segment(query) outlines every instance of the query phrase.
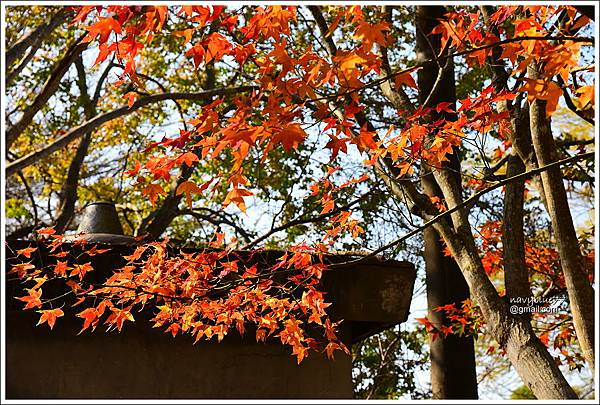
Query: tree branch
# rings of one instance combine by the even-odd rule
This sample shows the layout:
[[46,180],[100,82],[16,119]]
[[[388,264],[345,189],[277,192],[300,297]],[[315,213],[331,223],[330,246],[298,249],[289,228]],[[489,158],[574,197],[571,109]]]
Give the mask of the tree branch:
[[26,50],[31,47],[30,54],[34,54],[49,34],[59,25],[64,22],[70,13],[69,7],[63,6],[51,17],[50,21],[43,23],[16,42],[6,51],[5,56],[5,65],[8,69],[16,60],[20,59]]
[[18,176],[22,182],[26,190],[26,192],[30,200],[32,206],[34,217],[34,222],[33,227],[37,226],[39,219],[37,205],[31,189],[26,179],[21,171],[18,171]]
[[576,155],[565,159],[553,162],[553,163],[514,175],[492,184],[488,187],[480,191],[475,193],[461,203],[443,212],[436,215],[418,227],[399,238],[379,248],[360,258],[351,261],[330,265],[330,267],[354,264],[375,256],[399,244],[430,226],[451,215],[461,209],[466,208],[472,205],[482,196],[498,188],[518,180],[527,178],[557,167],[574,162],[594,157],[595,152],[588,152]]
[[348,209],[362,200],[372,193],[369,192],[364,194],[352,201],[329,212],[310,218],[297,218],[279,226],[273,228],[256,239],[240,248],[242,250],[247,250],[255,246],[272,235],[276,233],[292,227],[304,224],[319,222],[325,219]]
[[[230,226],[238,233],[243,237],[246,242],[250,242],[251,236],[246,230],[231,220],[226,218],[216,211],[206,208],[201,208],[197,209],[184,209],[176,211],[175,217],[185,215],[190,215],[199,220],[203,220],[212,224],[216,226],[223,224]],[[213,216],[208,215],[200,213],[201,210],[207,211],[213,215]],[[220,218],[216,218],[216,216],[220,216]]]
[[595,16],[594,11],[595,9],[593,5],[588,6],[582,5],[575,5],[573,6],[580,14],[584,15],[593,21],[595,20]]
[[74,140],[82,136],[86,133],[113,119],[127,115],[147,105],[166,100],[177,100],[181,99],[203,101],[215,96],[233,95],[242,92],[256,90],[257,86],[242,86],[233,88],[218,88],[195,93],[166,93],[149,96],[137,100],[131,107],[125,106],[104,114],[99,115],[92,119],[72,129],[45,147],[18,159],[10,163],[6,166],[6,175],[10,176],[14,174],[18,171],[35,163],[39,160],[64,147]]
[[37,113],[46,103],[49,99],[57,90],[61,80],[79,55],[87,48],[88,43],[80,43],[84,36],[81,36],[69,47],[64,57],[58,62],[54,66],[53,70],[40,93],[36,97],[32,103],[23,112],[19,121],[6,130],[6,150],[9,150],[12,144],[22,133],[31,122]]
[[[524,219],[524,214],[523,210],[525,185],[523,177],[512,181],[507,184],[505,188],[502,228],[502,236],[504,271],[504,279],[506,295],[510,298],[517,297],[527,297],[531,296],[530,286],[527,268],[525,258],[525,241],[523,225]],[[506,172],[507,178],[511,178],[525,171],[525,166],[521,159],[515,152],[509,155]]]

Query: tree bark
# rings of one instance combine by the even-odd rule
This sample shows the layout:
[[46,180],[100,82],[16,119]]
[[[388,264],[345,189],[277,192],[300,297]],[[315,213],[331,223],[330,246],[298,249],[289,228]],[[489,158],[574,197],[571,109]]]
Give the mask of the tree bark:
[[[458,219],[454,223],[454,231],[442,221],[433,226],[441,234],[462,271],[469,286],[470,290],[480,307],[490,333],[505,350],[511,362],[524,382],[532,391],[538,399],[574,399],[578,397],[564,377],[550,354],[536,336],[528,320],[510,315],[506,304],[498,295],[494,287],[485,273],[474,242],[469,224],[465,223],[467,214],[463,212],[457,215]],[[445,195],[452,186],[439,177],[438,181]]]
[[[505,349],[509,359],[523,381],[539,399],[574,399],[578,397],[564,377],[553,358],[536,336],[529,322],[521,317],[510,315],[506,302],[499,296],[484,270],[467,218],[468,212],[464,207],[452,213],[452,224],[445,221],[435,222],[433,226],[442,237],[460,268],[476,303],[480,306],[489,334]],[[411,182],[396,182],[392,176],[381,175],[391,191],[398,198],[409,198],[425,221],[431,221],[436,214],[436,210],[426,196],[418,192]],[[455,188],[456,184],[441,171],[437,171],[436,179],[447,201],[450,211],[460,204],[460,191]],[[376,165],[378,172],[384,171],[380,163]]]
[[[547,202],[547,210],[550,217],[560,257],[576,333],[585,358],[593,373],[595,368],[594,335],[595,318],[594,313],[594,290],[590,283],[589,276],[585,268],[584,262],[568,203],[567,195],[564,186],[562,172],[558,167],[540,174]],[[550,124],[550,119],[546,116],[545,107],[545,101],[535,99],[530,102],[530,125],[533,143],[538,162],[543,166],[558,160],[557,152]],[[539,67],[531,65],[528,69],[529,76],[533,79],[539,78]]]
[[[510,314],[506,303],[498,294],[486,274],[480,259],[478,249],[473,238],[466,207],[452,213],[452,222],[438,221],[433,226],[442,237],[460,268],[475,301],[479,304],[489,332],[506,351],[510,360],[525,383],[539,399],[578,398],[560,371],[554,360],[540,341],[527,320]],[[390,186],[392,193],[401,198],[408,195],[415,207],[420,208],[424,220],[431,220],[434,214],[429,199],[418,192],[411,183],[405,182],[399,183],[394,181],[392,177],[383,177]],[[462,203],[461,188],[453,175],[446,170],[435,170],[434,175],[450,210]]]
[[[431,379],[433,399],[478,399],[476,367],[473,336],[444,335],[430,341],[431,371]],[[432,226],[423,231],[428,309],[428,319],[438,327],[449,324],[443,311],[435,311],[434,308],[450,304],[460,308],[463,301],[470,298],[468,286],[454,258],[444,255],[444,248],[439,234]],[[456,103],[454,68],[450,58],[444,68],[440,67],[434,62],[425,63],[423,67],[418,73],[419,99],[421,105],[428,103],[433,106],[441,102]],[[438,19],[442,18],[445,11],[444,6],[417,6],[415,25],[416,29],[417,63],[423,63],[436,57],[441,52],[439,37],[430,35],[431,30],[438,24]],[[430,197],[444,197],[432,173],[423,175],[421,182],[424,193]],[[458,158],[458,150],[455,150],[447,167],[453,175],[455,181],[460,184],[460,164]],[[455,119],[455,114],[432,114],[430,118],[433,122],[440,118]],[[429,166],[423,165],[422,172],[433,170]],[[438,77],[444,85],[435,87]]]
[[[446,336],[440,336],[430,342],[431,372],[431,382],[433,399],[478,399],[476,368],[473,337],[450,334]],[[424,257],[426,268],[426,280],[428,311],[428,319],[437,327],[450,324],[443,311],[436,311],[432,309],[449,304],[454,304],[456,308],[461,308],[462,302],[470,297],[469,288],[454,258],[444,255],[444,247],[441,242],[441,237],[433,227],[428,227],[423,231],[424,247]],[[426,194],[430,196],[440,196],[439,189],[432,175],[428,175],[422,179],[422,185]]]
[[[526,298],[531,296],[529,280],[525,257],[525,245],[523,223],[524,212],[523,211],[525,184],[523,179],[509,183],[505,188],[502,230],[503,261],[506,296],[510,298],[522,297]],[[511,154],[508,159],[507,165],[506,176],[511,177],[519,174],[525,172],[525,166],[519,156],[515,154]]]

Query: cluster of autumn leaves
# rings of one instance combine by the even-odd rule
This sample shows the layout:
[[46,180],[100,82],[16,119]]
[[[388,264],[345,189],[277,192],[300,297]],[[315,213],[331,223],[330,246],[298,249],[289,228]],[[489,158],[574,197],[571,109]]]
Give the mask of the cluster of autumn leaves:
[[[326,266],[315,252],[307,246],[293,248],[274,261],[260,260],[261,252],[235,252],[233,243],[225,244],[223,233],[207,247],[193,252],[173,251],[166,241],[141,244],[122,257],[126,264],[102,276],[103,283],[95,283],[88,280],[87,273],[94,271],[92,256],[119,254],[80,239],[72,242],[48,228],[39,231],[38,247],[30,246],[16,251],[17,263],[12,264],[9,274],[15,274],[24,284],[33,283],[33,287],[27,289],[27,295],[16,298],[25,303],[24,309],[37,309],[40,314],[38,325],[46,323],[53,328],[58,318],[64,316],[63,307],[67,301],[72,306],[89,306],[75,315],[84,321],[80,333],[89,329],[94,330],[100,325],[121,331],[126,321],[134,321],[133,312],[151,304],[158,310],[153,319],[154,327],[161,328],[175,336],[181,333],[191,334],[196,342],[203,338],[221,340],[234,329],[244,336],[250,324],[257,341],[264,341],[271,336],[277,336],[282,343],[292,347],[292,352],[300,363],[313,350],[325,351],[330,358],[336,350],[349,351],[336,335],[338,323],[332,322],[325,310],[330,304],[325,301],[324,293],[318,290],[319,281]],[[63,282],[70,290],[58,302],[54,296],[44,298],[42,289],[45,282]],[[45,255],[44,264],[35,266],[33,259],[39,254]]]
[[[434,167],[440,167],[469,131],[491,135],[508,146],[506,134],[509,130],[508,111],[498,111],[497,104],[515,99],[519,94],[547,101],[547,114],[554,111],[564,91],[549,78],[557,75],[568,78],[571,68],[578,63],[581,42],[565,40],[555,45],[545,39],[544,22],[557,14],[558,9],[544,8],[546,14],[540,14],[540,8],[530,7],[540,20],[528,19],[514,21],[514,36],[501,39],[485,27],[477,13],[453,12],[433,31],[442,36],[442,45],[456,50],[455,55],[464,55],[468,64],[480,64],[493,54],[494,44],[500,43],[503,50],[502,58],[513,65],[511,70],[517,81],[514,91],[487,86],[474,96],[460,100],[455,112],[448,103],[432,106],[422,106],[406,116],[404,128],[390,127],[384,135],[364,126],[356,133],[355,128],[359,123],[355,116],[366,108],[360,102],[359,91],[378,83],[369,78],[382,73],[381,59],[375,50],[390,43],[387,22],[369,23],[359,7],[332,8],[331,32],[340,24],[351,26],[357,45],[352,49],[339,49],[331,62],[310,47],[304,49],[291,46],[290,21],[296,18],[295,7],[256,7],[253,15],[241,24],[239,16],[220,6],[182,6],[177,14],[188,21],[192,27],[172,33],[183,38],[182,50],[188,42],[192,45],[185,53],[197,67],[231,58],[241,67],[251,63],[256,70],[256,89],[246,94],[238,94],[227,104],[220,97],[204,106],[196,119],[192,120],[193,130],[181,132],[179,137],[151,144],[147,151],[160,149],[142,165],[138,163],[130,174],[137,176],[138,183],[145,184],[141,191],[154,203],[167,192],[158,180],[168,180],[177,168],[196,165],[200,159],[217,158],[225,149],[233,155],[231,171],[198,186],[188,181],[180,185],[176,193],[185,195],[187,204],[191,207],[193,195],[215,190],[224,182],[231,187],[223,205],[234,204],[244,212],[246,207],[245,199],[253,195],[243,171],[243,163],[253,148],[260,150],[265,160],[273,148],[280,146],[291,152],[308,138],[301,117],[308,113],[325,125],[321,131],[330,138],[326,146],[331,152],[332,160],[351,145],[368,154],[367,165],[374,165],[378,158],[390,156],[402,175],[412,174],[416,163],[423,161]],[[97,22],[87,27],[90,39],[99,38],[100,55],[96,63],[100,63],[113,53],[131,68],[124,69],[122,83],[128,78],[139,85],[135,71],[135,62],[139,49],[163,28],[168,11],[166,7],[109,6],[94,14]],[[415,67],[392,73],[397,87],[417,87],[412,75],[420,68]],[[581,108],[593,106],[593,86],[583,86],[572,89]],[[536,80],[520,76],[534,57],[544,66],[544,77]],[[512,6],[500,7],[490,20],[500,34],[505,34],[501,25],[514,10]],[[198,41],[193,37],[211,23],[227,27],[230,37],[218,32],[211,32]],[[432,111],[456,114],[456,119],[430,122],[426,119]],[[331,111],[329,100],[345,104],[341,118]],[[95,8],[87,5],[79,11],[75,21],[83,21]],[[223,121],[221,116],[225,106],[233,103],[235,111]],[[126,94],[129,105],[133,104],[136,92]],[[266,43],[273,47],[269,52],[257,52]]]

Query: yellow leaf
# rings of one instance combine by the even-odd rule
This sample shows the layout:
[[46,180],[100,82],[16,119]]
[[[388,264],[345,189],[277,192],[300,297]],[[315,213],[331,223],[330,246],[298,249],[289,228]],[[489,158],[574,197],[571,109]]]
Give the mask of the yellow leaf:
[[334,57],[334,61],[339,63],[339,69],[346,72],[355,69],[357,65],[363,64],[368,61],[364,58],[354,53],[345,52],[347,53]]

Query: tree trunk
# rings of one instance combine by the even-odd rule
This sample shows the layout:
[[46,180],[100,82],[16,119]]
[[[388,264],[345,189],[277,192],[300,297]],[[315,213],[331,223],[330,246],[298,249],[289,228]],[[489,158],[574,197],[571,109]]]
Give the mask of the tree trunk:
[[[78,191],[78,185],[82,166],[92,140],[93,131],[89,131],[82,137],[75,154],[69,166],[66,179],[61,189],[58,207],[58,214],[54,222],[55,230],[59,233],[63,233],[66,229],[71,221],[75,211],[75,205],[77,201]],[[96,108],[95,103],[90,99],[82,57],[79,55],[75,60],[78,76],[77,82],[80,93],[81,104],[83,107],[85,120],[89,120],[96,115]]]
[[[585,358],[593,373],[595,368],[594,345],[594,290],[590,283],[588,272],[586,271],[573,221],[571,214],[560,168],[554,168],[541,174],[542,181],[547,203],[547,210],[550,217],[560,257],[576,333]],[[530,102],[530,125],[533,143],[538,162],[542,167],[558,160],[556,148],[550,124],[550,119],[546,117],[545,106],[545,101],[535,99]],[[538,66],[529,66],[528,75],[533,79],[537,79],[539,75]]]
[[[430,342],[431,370],[431,379],[433,399],[478,399],[477,380],[473,337],[469,336],[460,336],[451,334],[445,337],[441,336]],[[428,308],[428,318],[436,326],[447,325],[448,321],[442,311],[435,311],[434,308],[450,304],[460,308],[463,301],[470,298],[468,286],[454,258],[444,255],[444,247],[436,230],[431,227],[424,230],[424,257],[426,265],[426,280]],[[456,103],[454,71],[451,60],[441,72],[435,62],[428,63],[418,72],[419,100],[422,105],[429,100],[430,106],[443,102]],[[433,58],[441,51],[439,37],[428,35],[445,12],[444,7],[418,6],[416,14],[417,62],[420,63]],[[422,177],[421,183],[425,194],[431,197],[443,197],[433,174],[427,174]],[[456,149],[449,164],[456,181],[460,183],[460,164],[458,160],[458,152]],[[433,114],[430,118],[434,121],[440,118],[455,119],[455,115],[443,114]],[[439,74],[444,85],[433,89]],[[422,171],[427,171],[432,169],[424,165]]]
[[[578,397],[562,374],[554,360],[543,344],[536,336],[528,320],[524,318],[510,315],[506,304],[498,295],[494,287],[488,278],[484,270],[473,239],[470,226],[464,223],[466,217],[464,213],[457,216],[462,218],[455,222],[454,227],[457,231],[452,231],[449,226],[441,221],[434,226],[442,236],[461,269],[475,300],[479,304],[489,332],[506,351],[509,359],[524,382],[532,391],[538,399],[574,399]],[[438,178],[441,188],[446,194],[450,185]]]
[[[506,296],[510,298],[520,297],[526,298],[531,296],[530,284],[525,259],[525,247],[523,224],[523,214],[524,195],[525,187],[523,178],[506,185],[504,199],[502,231],[503,261]],[[525,166],[520,157],[515,154],[511,154],[508,159],[507,165],[506,176],[511,177],[524,172]]]
[[[433,399],[478,399],[476,369],[474,347],[474,342],[471,336],[460,336],[450,333],[447,337],[440,336],[430,342],[431,374],[431,380]],[[434,311],[433,308],[455,303],[455,307],[460,308],[462,302],[470,297],[468,286],[456,262],[453,258],[444,255],[443,248],[439,234],[432,226],[423,231],[424,247],[424,256],[426,267],[426,278],[428,313],[427,317],[436,326],[448,324],[445,314],[441,311]],[[426,183],[434,183],[436,188],[435,179],[424,179],[422,181],[424,188],[428,188]]]

